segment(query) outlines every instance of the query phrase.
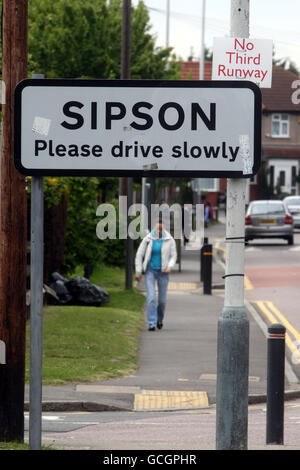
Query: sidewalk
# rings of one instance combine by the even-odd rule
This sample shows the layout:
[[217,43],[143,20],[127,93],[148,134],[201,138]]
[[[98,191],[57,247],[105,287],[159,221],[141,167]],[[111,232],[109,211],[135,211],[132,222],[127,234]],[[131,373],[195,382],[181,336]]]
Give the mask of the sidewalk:
[[[213,266],[213,286],[212,295],[204,295],[200,277],[200,257],[199,252],[182,249],[181,272],[176,265],[170,277],[170,284],[167,307],[163,329],[152,332],[148,331],[146,321],[141,337],[139,354],[140,358],[139,369],[135,375],[103,382],[80,384],[70,384],[62,386],[43,386],[43,411],[97,411],[120,410],[132,411],[175,410],[197,409],[214,405],[216,400],[217,337],[217,323],[222,311],[224,299],[224,281],[222,277],[225,270],[218,260],[219,251],[214,249]],[[249,376],[249,403],[257,403],[266,401],[267,339],[250,312],[248,313],[250,327]],[[205,235],[214,246],[224,240],[225,228],[224,223],[217,223],[205,230]],[[286,398],[300,398],[300,385],[285,381]],[[25,388],[25,409],[28,409],[29,387]]]

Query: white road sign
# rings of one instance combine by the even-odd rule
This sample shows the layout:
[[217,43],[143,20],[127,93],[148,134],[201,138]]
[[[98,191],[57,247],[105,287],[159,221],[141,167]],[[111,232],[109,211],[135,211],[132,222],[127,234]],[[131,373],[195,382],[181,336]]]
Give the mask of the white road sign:
[[271,88],[272,79],[273,40],[259,39],[237,38],[233,37],[225,38],[214,38],[213,52],[212,80],[248,80],[254,82],[262,88]]
[[261,93],[258,87],[250,82],[179,81],[89,80],[28,79],[19,83],[15,92],[15,164],[19,171],[27,175],[62,175],[167,176],[250,177],[258,171],[260,165],[261,149]]

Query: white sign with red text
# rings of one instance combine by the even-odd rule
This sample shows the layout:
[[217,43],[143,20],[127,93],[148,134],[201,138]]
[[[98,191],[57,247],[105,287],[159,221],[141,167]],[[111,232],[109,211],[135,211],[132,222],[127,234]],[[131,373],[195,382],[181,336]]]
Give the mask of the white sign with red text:
[[273,40],[241,38],[229,37],[231,38],[214,38],[213,53],[212,80],[248,80],[253,82],[262,88],[270,88],[272,81],[272,64]]

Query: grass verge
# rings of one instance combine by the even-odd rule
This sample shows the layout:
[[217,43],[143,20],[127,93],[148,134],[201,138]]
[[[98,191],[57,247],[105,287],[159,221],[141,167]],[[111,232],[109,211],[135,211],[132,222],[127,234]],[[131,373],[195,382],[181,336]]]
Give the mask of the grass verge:
[[[124,269],[104,266],[98,266],[90,280],[108,291],[110,295],[110,302],[101,307],[71,306],[45,306],[43,321],[43,385],[58,385],[70,382],[81,382],[100,381],[132,374],[138,368],[138,356],[139,338],[144,321],[143,308],[145,297],[134,288],[130,290],[124,289]],[[26,338],[26,381],[29,381],[30,333],[30,327],[28,323]],[[82,272],[78,269],[75,275],[82,275]]]
[[[28,450],[30,449],[29,444],[25,443],[13,442],[0,442],[0,451],[3,450]],[[41,450],[54,450],[54,449],[48,446],[43,446],[42,445]]]

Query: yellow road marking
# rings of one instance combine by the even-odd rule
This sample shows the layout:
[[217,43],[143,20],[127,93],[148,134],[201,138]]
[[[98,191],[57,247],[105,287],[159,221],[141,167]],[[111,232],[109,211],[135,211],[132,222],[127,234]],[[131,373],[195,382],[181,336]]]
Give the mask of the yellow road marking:
[[265,314],[271,323],[278,323],[278,321],[274,316],[265,306],[263,301],[259,301],[255,302],[263,313]]
[[226,248],[224,247],[218,246],[213,247],[217,250],[221,250],[223,253],[225,257],[226,254]]
[[208,407],[209,405],[207,393],[202,391],[171,391],[147,390],[139,394],[135,394],[134,403],[134,411],[144,410],[181,409],[186,409],[204,407]]
[[266,304],[281,321],[284,326],[294,335],[296,339],[300,340],[300,334],[280,312],[271,301],[267,301]]
[[245,290],[252,290],[253,288],[253,286],[249,278],[245,275],[244,276],[244,284]]
[[[294,335],[296,340],[300,340],[300,335],[299,333],[278,310],[271,301],[258,301],[254,303],[256,303],[260,309],[266,316],[269,319],[270,323],[276,323],[281,322],[286,328],[288,330]],[[292,353],[296,353],[297,358],[300,362],[300,353],[297,347],[294,343],[290,335],[286,331],[285,339],[288,347]]]

